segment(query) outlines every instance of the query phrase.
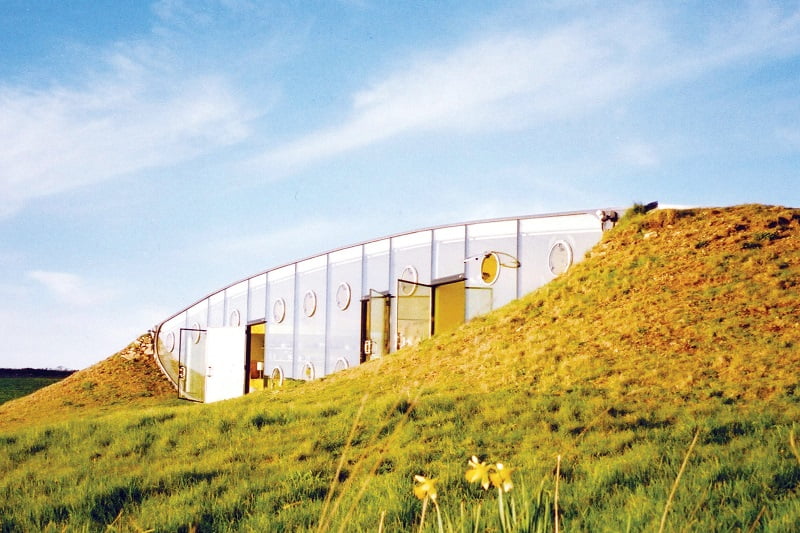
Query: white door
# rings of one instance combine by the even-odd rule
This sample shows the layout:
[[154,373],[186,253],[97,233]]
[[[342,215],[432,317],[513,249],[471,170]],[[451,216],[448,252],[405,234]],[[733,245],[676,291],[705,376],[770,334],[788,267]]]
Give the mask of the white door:
[[246,333],[244,327],[227,327],[225,328],[208,328],[206,336],[206,363],[205,402],[209,403],[244,395],[246,347]]

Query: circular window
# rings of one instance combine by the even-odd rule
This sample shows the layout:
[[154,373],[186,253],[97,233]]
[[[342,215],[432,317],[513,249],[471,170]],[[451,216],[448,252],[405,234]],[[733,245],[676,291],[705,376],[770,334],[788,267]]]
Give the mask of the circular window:
[[399,284],[399,291],[401,296],[412,296],[416,290],[416,283],[418,283],[418,271],[414,266],[408,265],[402,271],[399,279],[400,281],[409,282]]
[[494,252],[490,252],[485,254],[481,262],[481,280],[488,285],[495,283],[499,276],[501,265],[498,255]]
[[571,266],[573,259],[573,254],[571,246],[566,241],[560,240],[553,244],[550,250],[548,263],[550,271],[555,275],[559,275],[567,271],[567,269]]
[[309,290],[304,294],[303,304],[303,308],[304,314],[308,317],[313,316],[316,310],[317,306],[317,298],[316,294],[313,290]]
[[272,311],[274,319],[276,323],[280,323],[284,320],[286,312],[286,306],[284,298],[279,298],[274,302]]
[[279,387],[283,385],[284,381],[284,373],[280,367],[275,367],[272,371],[270,375],[270,380],[272,385]]
[[348,368],[349,368],[349,364],[347,360],[344,358],[339,358],[336,362],[334,369],[334,372],[336,372],[344,370]]
[[349,306],[351,299],[352,294],[350,285],[345,282],[339,283],[336,293],[336,303],[337,307],[341,310],[346,310]]
[[315,370],[313,365],[311,362],[307,362],[303,367],[301,376],[303,380],[309,381],[314,380],[315,376]]
[[201,327],[199,323],[195,321],[192,325],[191,329],[194,330],[192,334],[192,338],[194,343],[198,345],[201,339]]
[[229,325],[235,327],[240,325],[240,319],[241,319],[239,310],[237,309],[236,309],[231,312],[229,319]]
[[164,346],[167,352],[173,352],[175,345],[175,333],[171,330],[166,336],[164,340]]

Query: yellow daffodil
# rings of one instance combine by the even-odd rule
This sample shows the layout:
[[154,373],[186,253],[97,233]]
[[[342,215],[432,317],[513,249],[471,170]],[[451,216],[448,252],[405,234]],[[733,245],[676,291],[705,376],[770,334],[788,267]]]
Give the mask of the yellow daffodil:
[[505,468],[503,464],[497,463],[489,474],[490,479],[493,486],[505,492],[509,492],[513,488],[513,484],[511,478],[512,469]]
[[467,481],[471,483],[480,482],[484,489],[488,489],[490,484],[489,475],[489,468],[485,462],[479,462],[476,456],[472,456],[471,460],[468,461],[468,466],[470,467],[466,472],[465,476]]
[[429,479],[420,475],[415,475],[414,478],[418,484],[414,487],[414,494],[418,499],[423,500],[427,497],[428,498],[435,502],[437,494],[435,485],[438,479]]

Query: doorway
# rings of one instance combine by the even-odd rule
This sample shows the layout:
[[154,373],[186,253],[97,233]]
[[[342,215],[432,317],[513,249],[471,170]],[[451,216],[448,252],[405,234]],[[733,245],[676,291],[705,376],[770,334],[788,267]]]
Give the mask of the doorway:
[[246,331],[246,364],[245,366],[247,374],[245,381],[245,393],[248,393],[264,389],[266,379],[264,374],[266,335],[266,322],[259,322],[248,325]]
[[361,343],[360,362],[363,363],[386,354],[389,350],[389,330],[391,297],[389,293],[376,291],[371,289],[368,297],[362,299]]
[[413,345],[433,335],[451,330],[464,323],[466,315],[467,292],[466,281],[463,274],[436,280],[430,285],[402,280],[398,280],[397,327],[397,348]]

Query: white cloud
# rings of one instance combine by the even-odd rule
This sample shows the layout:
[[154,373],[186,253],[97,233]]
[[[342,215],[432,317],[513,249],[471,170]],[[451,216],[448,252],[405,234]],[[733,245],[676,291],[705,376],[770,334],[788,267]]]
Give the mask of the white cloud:
[[[340,126],[318,131],[266,154],[263,163],[290,166],[365,146],[412,130],[444,130],[471,131],[487,128],[515,128],[529,125],[533,120],[579,113],[624,92],[635,80],[635,70],[628,64],[634,57],[611,58],[604,40],[614,38],[607,29],[595,30],[576,23],[542,36],[533,36],[521,34],[494,36],[464,46],[450,53],[438,54],[415,61],[409,68],[390,76],[354,94],[350,119]],[[621,53],[625,56],[635,56],[637,51],[630,49]]]
[[82,307],[100,304],[109,301],[115,294],[115,290],[101,287],[88,283],[79,276],[71,273],[39,270],[34,270],[26,273],[28,278],[37,282],[60,302]]
[[[149,167],[171,165],[217,147],[229,145],[242,139],[249,133],[246,121],[249,117],[223,77],[212,75],[184,75],[158,58],[158,51],[133,47],[125,51],[117,51],[107,57],[103,72],[90,74],[81,85],[55,85],[44,89],[0,84],[0,136],[4,141],[0,146],[0,216],[13,214],[31,199],[110,179]],[[141,59],[146,54],[154,54],[156,59]]]
[[[289,169],[366,146],[405,133],[430,131],[483,132],[504,128],[546,127],[549,121],[575,117],[621,99],[638,90],[704,74],[713,69],[763,54],[795,53],[800,40],[800,12],[785,15],[776,8],[755,7],[719,24],[705,42],[685,43],[680,36],[671,33],[666,18],[640,7],[569,23],[544,34],[517,33],[488,36],[450,51],[435,52],[405,63],[409,65],[355,93],[349,117],[339,125],[321,129],[271,150],[253,164],[276,169]],[[751,15],[752,19],[742,23],[739,18]]]

